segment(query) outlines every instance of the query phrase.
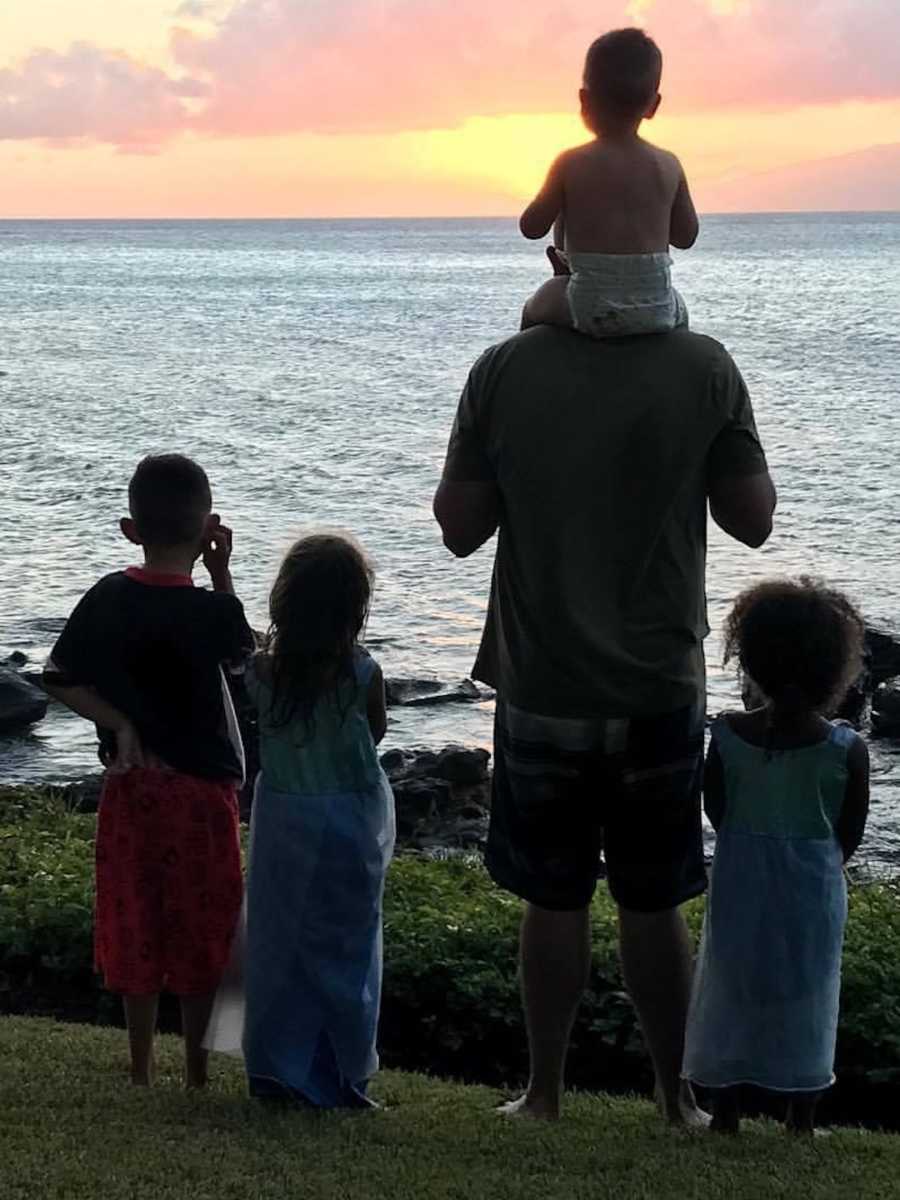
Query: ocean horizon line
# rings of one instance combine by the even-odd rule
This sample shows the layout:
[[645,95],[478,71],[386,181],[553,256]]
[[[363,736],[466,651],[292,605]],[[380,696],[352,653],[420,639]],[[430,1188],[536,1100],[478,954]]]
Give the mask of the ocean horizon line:
[[[518,213],[473,215],[361,216],[123,216],[0,216],[0,225],[17,224],[184,224],[266,224],[371,224],[382,223],[435,224],[516,221]],[[745,219],[798,218],[821,217],[829,218],[848,217],[900,217],[900,208],[892,209],[810,209],[702,211],[699,215],[704,219],[740,218]]]

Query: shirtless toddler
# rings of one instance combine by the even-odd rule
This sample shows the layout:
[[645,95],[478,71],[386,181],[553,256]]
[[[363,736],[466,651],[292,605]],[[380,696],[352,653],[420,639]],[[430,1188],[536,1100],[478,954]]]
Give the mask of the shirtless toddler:
[[590,143],[563,152],[551,166],[545,184],[519,220],[523,236],[540,240],[553,228],[555,245],[547,250],[555,273],[526,303],[522,327],[547,323],[568,326],[597,338],[663,332],[687,323],[687,308],[671,284],[669,247],[690,248],[698,235],[698,219],[678,157],[643,140],[637,133],[643,120],[653,118],[660,104],[661,54],[655,42],[639,29],[626,29],[611,32],[596,40],[588,49],[580,98],[582,117],[595,136]]

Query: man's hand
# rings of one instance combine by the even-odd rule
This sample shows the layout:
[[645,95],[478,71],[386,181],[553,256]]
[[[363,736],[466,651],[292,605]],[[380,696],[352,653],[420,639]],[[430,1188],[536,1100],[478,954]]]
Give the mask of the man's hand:
[[204,566],[209,572],[215,591],[233,592],[229,567],[233,544],[233,534],[230,528],[221,523],[215,513],[205,536],[202,560]]

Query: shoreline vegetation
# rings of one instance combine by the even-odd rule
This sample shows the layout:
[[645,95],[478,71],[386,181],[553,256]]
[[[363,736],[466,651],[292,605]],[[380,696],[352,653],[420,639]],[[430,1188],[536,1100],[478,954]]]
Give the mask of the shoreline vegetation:
[[[385,901],[385,971],[380,1042],[384,1066],[497,1087],[520,1083],[528,1069],[515,960],[521,904],[492,885],[476,854],[440,859],[404,850],[389,871]],[[0,1013],[9,1016],[42,1016],[94,1025],[121,1024],[118,999],[102,990],[92,970],[94,813],[80,811],[57,792],[3,786],[0,797]],[[868,881],[851,886],[836,1071],[839,1080],[822,1104],[822,1121],[900,1130],[900,883]],[[601,886],[593,906],[593,955],[589,986],[574,1029],[567,1077],[569,1085],[586,1091],[649,1094],[652,1075],[618,963],[615,907]],[[692,933],[698,935],[704,905],[696,901],[686,908]],[[176,1005],[163,1005],[162,1028],[177,1029]]]

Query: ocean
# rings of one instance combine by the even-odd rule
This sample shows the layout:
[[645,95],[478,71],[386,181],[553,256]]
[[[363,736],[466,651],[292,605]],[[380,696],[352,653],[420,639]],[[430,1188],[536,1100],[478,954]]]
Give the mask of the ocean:
[[[379,574],[368,637],[389,678],[455,683],[468,676],[484,616],[492,557],[489,549],[458,563],[443,548],[429,509],[458,395],[475,356],[516,329],[523,299],[547,274],[540,247],[520,239],[513,220],[0,222],[0,475],[3,491],[3,552],[0,556],[0,658],[19,650],[39,667],[74,602],[100,575],[133,559],[117,530],[128,478],[140,455],[173,448],[195,456],[211,474],[217,511],[235,528],[234,577],[253,623],[265,627],[267,592],[283,549],[303,530],[324,525],[351,529],[372,553]],[[722,668],[719,630],[730,599],[743,584],[771,573],[813,572],[848,590],[874,624],[900,630],[900,541],[895,457],[900,440],[898,316],[900,312],[900,214],[706,216],[696,248],[676,256],[675,278],[690,307],[692,326],[726,344],[746,377],[780,496],[774,536],[761,552],[742,549],[711,527],[708,578],[712,634],[707,645],[710,712],[738,702],[734,674]],[[95,770],[93,738],[87,724],[54,708],[47,720],[22,737],[0,738],[0,780],[61,781]],[[492,704],[485,701],[393,708],[387,744],[435,746],[452,741],[490,746]],[[900,861],[900,760],[896,743],[873,744],[873,811],[864,857],[877,866]]]

